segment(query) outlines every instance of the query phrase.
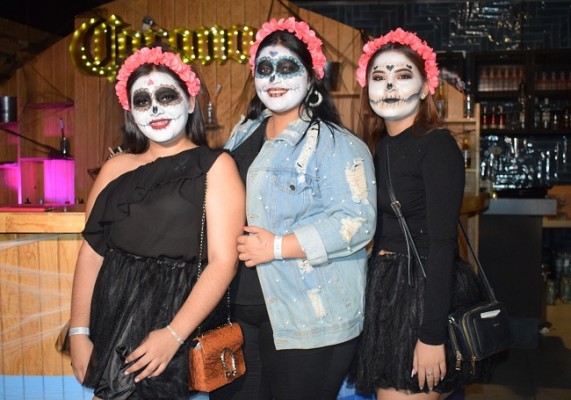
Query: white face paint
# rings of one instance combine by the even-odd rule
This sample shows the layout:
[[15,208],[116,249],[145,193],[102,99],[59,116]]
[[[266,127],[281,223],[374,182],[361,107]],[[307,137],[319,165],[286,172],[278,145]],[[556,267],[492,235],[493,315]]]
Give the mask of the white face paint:
[[188,95],[182,91],[177,81],[167,73],[154,71],[149,74],[138,78],[134,83],[131,89],[131,99],[133,119],[141,131],[148,139],[158,143],[166,143],[185,133],[185,126],[193,107],[189,107]]
[[373,61],[370,74],[368,78],[368,88],[369,102],[374,112],[381,117],[390,121],[397,121],[411,116],[415,116],[418,111],[420,102],[420,95],[423,84],[423,77],[418,69],[405,55],[398,51],[390,50],[376,56]]
[[278,113],[289,111],[300,106],[309,91],[309,75],[302,63],[296,55],[282,45],[275,45],[266,47],[260,51],[256,59],[255,82],[256,93],[264,105],[273,112]]

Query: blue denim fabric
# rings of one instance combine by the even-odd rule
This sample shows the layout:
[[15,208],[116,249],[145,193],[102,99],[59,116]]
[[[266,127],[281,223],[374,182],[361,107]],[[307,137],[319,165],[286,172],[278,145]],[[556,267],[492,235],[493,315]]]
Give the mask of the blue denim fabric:
[[[319,129],[311,129],[308,120],[296,119],[274,140],[266,142],[249,169],[247,177],[247,219],[249,225],[258,226],[280,235],[294,233],[307,257],[303,259],[276,260],[256,266],[274,333],[275,344],[278,349],[313,348],[340,343],[358,336],[362,330],[367,256],[365,247],[373,237],[376,221],[376,186],[372,157],[366,145],[356,136],[341,128],[321,123],[313,125]],[[270,115],[267,109],[260,119],[237,124],[224,148],[232,151],[254,132],[264,118]]]

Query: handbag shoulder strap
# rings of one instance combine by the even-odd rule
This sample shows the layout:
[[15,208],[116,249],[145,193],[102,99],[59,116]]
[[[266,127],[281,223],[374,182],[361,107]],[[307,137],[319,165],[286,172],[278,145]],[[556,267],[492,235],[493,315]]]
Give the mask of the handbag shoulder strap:
[[[197,268],[197,279],[199,279],[202,272],[202,265],[204,246],[205,233],[206,217],[206,203],[207,181],[208,176],[207,173],[205,177],[204,196],[202,209],[200,239],[198,259]],[[230,293],[230,288],[229,286],[226,293],[227,311],[227,322],[231,324],[231,316]],[[198,334],[201,334],[202,330],[202,324],[197,329]]]
[[482,281],[485,289],[489,297],[492,302],[496,302],[497,300],[494,292],[489,282],[480,262],[477,256],[463,224],[460,219],[458,222],[471,254],[475,262],[476,266],[476,271],[478,275]]
[[386,150],[386,154],[387,182],[388,192],[391,202],[390,204],[399,222],[400,227],[404,234],[407,247],[408,267],[408,284],[412,286],[412,269],[410,252],[412,251],[418,263],[424,278],[426,278],[426,273],[424,267],[405,218],[402,213],[401,204],[396,198],[392,182],[390,167],[389,147],[387,145]]
[[[386,150],[387,184],[387,186],[392,208],[399,221],[400,226],[404,233],[407,246],[407,253],[409,260],[408,283],[411,284],[410,248],[412,250],[419,264],[424,277],[426,278],[426,274],[418,252],[401,209],[401,205],[396,198],[392,183],[389,158],[389,148],[387,145]],[[459,218],[458,222],[471,254],[476,264],[478,275],[482,281],[490,300],[493,302],[497,301],[495,294],[490,284],[464,227],[464,226]]]

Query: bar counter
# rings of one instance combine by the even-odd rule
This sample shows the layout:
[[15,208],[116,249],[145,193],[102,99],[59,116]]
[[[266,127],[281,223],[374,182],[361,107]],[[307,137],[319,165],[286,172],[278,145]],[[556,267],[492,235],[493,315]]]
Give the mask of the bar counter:
[[491,199],[488,209],[480,217],[480,260],[498,299],[506,304],[515,340],[514,347],[537,348],[539,321],[542,314],[542,292],[543,282],[541,273],[542,253],[542,239],[544,219],[557,214],[557,200],[546,196],[545,198],[505,198]]
[[75,205],[73,206],[57,206],[53,207],[47,206],[29,207],[25,206],[5,207],[0,207],[0,233],[81,233],[84,227],[85,221],[85,205]]
[[85,217],[85,206],[51,207],[46,206],[36,207],[27,206],[7,207],[0,207],[0,319],[2,330],[0,337],[0,375],[33,376],[72,375],[69,358],[63,356],[57,352],[54,345],[61,328],[69,318],[72,282],[76,259],[82,240],[80,233],[83,229]]
[[543,220],[543,228],[560,228],[564,229],[567,228],[571,228],[571,219],[566,218],[548,217],[544,217]]

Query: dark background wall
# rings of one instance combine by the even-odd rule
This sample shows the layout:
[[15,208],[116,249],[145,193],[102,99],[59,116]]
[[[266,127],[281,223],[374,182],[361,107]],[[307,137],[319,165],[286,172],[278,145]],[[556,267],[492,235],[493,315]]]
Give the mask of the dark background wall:
[[415,32],[437,51],[462,52],[466,61],[466,71],[469,72],[469,56],[471,52],[480,51],[546,49],[571,48],[571,1],[466,1],[462,2],[416,1],[294,1],[297,5],[361,30],[367,35],[376,37],[398,27]]

